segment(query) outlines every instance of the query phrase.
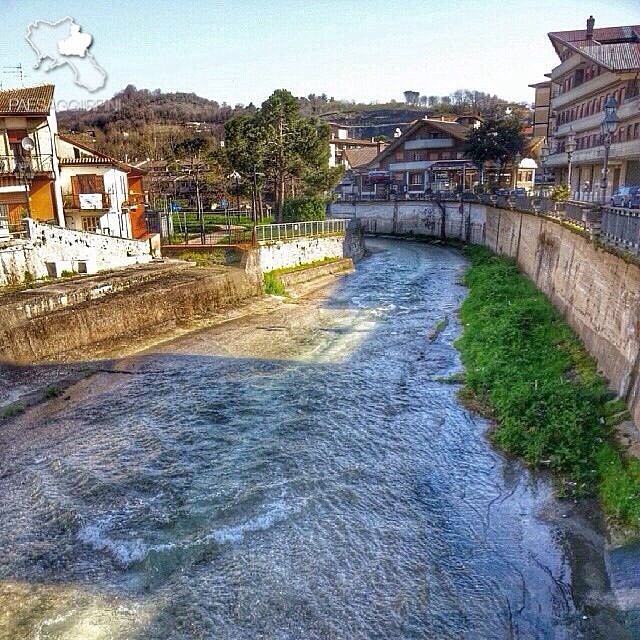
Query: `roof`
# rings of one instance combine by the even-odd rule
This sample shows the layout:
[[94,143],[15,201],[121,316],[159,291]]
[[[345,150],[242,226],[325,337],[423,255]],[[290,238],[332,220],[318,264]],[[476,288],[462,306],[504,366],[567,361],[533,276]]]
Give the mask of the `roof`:
[[559,47],[564,46],[602,66],[612,71],[640,70],[640,25],[630,25],[593,29],[593,38],[587,39],[586,29],[572,31],[550,32],[548,35],[556,51],[560,53]]
[[144,169],[140,168],[118,160],[110,156],[99,151],[85,142],[77,139],[77,137],[66,134],[59,134],[58,138],[63,141],[87,152],[92,154],[94,157],[86,158],[60,158],[60,164],[67,166],[105,164],[113,164],[125,172],[143,175],[148,172]]
[[406,139],[412,135],[425,125],[429,125],[454,137],[460,140],[466,139],[469,129],[468,127],[454,121],[445,121],[426,118],[414,121],[411,125],[400,137],[395,139],[391,144],[375,158],[379,161],[386,157],[406,141]]
[[543,81],[537,83],[529,84],[528,86],[535,89],[540,88],[550,88],[551,84],[551,83],[551,80]]
[[49,115],[52,105],[55,85],[46,84],[25,88],[4,90],[0,91],[0,115]]
[[344,155],[350,167],[354,169],[362,167],[369,164],[378,154],[378,148],[369,146],[368,147],[360,148],[348,149],[344,151]]
[[344,138],[330,138],[329,141],[330,144],[341,144],[339,143],[348,144],[356,144],[362,146],[371,146],[376,147],[378,143],[377,141],[373,141],[370,139]]

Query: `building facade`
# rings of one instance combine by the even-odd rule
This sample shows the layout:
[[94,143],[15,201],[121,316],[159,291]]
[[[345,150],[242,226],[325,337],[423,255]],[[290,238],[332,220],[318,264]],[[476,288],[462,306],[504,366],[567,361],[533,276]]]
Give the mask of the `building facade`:
[[146,226],[144,218],[144,194],[142,186],[144,171],[110,157],[73,138],[60,134],[57,138],[57,148],[60,170],[60,181],[64,210],[64,226],[72,229],[127,238],[140,238],[146,234]]
[[33,87],[0,91],[0,219],[5,227],[18,231],[22,224],[22,219],[28,216],[40,221],[64,225],[59,166],[55,144],[57,133],[57,121],[53,102],[54,88],[53,84]]
[[392,194],[408,198],[418,198],[431,193],[453,192],[472,188],[478,180],[478,172],[476,166],[465,156],[464,143],[470,127],[477,126],[481,120],[473,116],[459,118],[455,121],[426,118],[414,121],[404,134],[397,138],[368,165],[368,171],[359,173],[359,191],[362,196],[374,198],[387,197]]
[[[594,19],[590,16],[584,29],[574,31],[554,32],[547,34],[559,58],[559,64],[548,73],[550,92],[548,111],[548,138],[549,156],[545,165],[554,172],[556,184],[568,184],[570,175],[570,192],[573,199],[591,201],[608,200],[620,185],[640,185],[640,25],[600,28],[595,28]],[[606,192],[601,189],[605,151],[601,125],[604,118],[604,105],[610,95],[616,99],[619,123],[611,139]],[[536,89],[536,122],[543,126],[544,118],[544,91],[538,91],[538,85],[533,85]]]
[[346,150],[363,149],[374,149],[377,153],[385,146],[384,142],[373,140],[375,139],[362,139],[350,137],[348,128],[330,122],[330,136],[329,145],[330,151],[329,166],[343,166],[347,168],[344,154]]

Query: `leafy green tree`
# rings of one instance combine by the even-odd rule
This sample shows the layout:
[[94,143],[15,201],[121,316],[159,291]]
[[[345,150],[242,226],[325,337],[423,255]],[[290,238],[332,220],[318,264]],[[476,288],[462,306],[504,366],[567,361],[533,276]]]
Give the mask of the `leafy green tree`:
[[508,119],[499,119],[491,118],[486,120],[477,128],[470,131],[465,142],[465,152],[481,170],[487,162],[498,162],[502,165],[513,162],[516,156],[522,153],[525,141],[521,129],[521,124],[518,118],[513,117]]
[[341,175],[341,171],[329,168],[329,129],[327,125],[318,125],[314,119],[303,117],[300,113],[300,103],[289,91],[280,89],[274,92],[254,114],[233,119],[225,125],[226,138],[225,145],[228,161],[232,168],[251,177],[254,171],[263,173],[267,182],[272,186],[277,220],[281,221],[284,201],[287,189],[293,196],[297,190],[306,195],[318,194],[335,186]]

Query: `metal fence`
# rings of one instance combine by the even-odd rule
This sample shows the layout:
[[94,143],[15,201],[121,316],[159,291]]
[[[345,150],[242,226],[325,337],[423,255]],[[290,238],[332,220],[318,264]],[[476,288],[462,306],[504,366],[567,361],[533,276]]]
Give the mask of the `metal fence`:
[[315,237],[320,236],[345,234],[349,221],[347,219],[334,219],[330,220],[262,225],[256,226],[256,242],[271,242],[299,237]]
[[0,174],[14,174],[16,170],[29,168],[36,173],[41,172],[49,173],[54,171],[54,160],[52,154],[45,154],[15,155],[0,155]]
[[640,255],[640,210],[636,210],[627,208],[602,207],[601,231],[600,232],[602,240],[614,246],[625,250],[636,255]]

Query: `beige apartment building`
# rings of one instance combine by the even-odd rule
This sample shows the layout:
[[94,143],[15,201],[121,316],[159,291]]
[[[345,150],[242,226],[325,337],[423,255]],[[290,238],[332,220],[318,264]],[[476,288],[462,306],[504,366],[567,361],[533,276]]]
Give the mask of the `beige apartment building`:
[[[548,33],[549,38],[561,62],[547,74],[549,81],[531,85],[536,91],[534,129],[540,136],[547,132],[549,153],[545,166],[554,171],[556,184],[567,184],[571,176],[571,198],[589,201],[608,200],[620,185],[640,185],[640,25],[595,28],[595,20],[591,17],[587,20],[586,29]],[[605,139],[601,127],[603,122],[605,101],[612,96],[616,99],[618,124],[610,139],[607,188],[605,193],[600,190],[605,154]]]

